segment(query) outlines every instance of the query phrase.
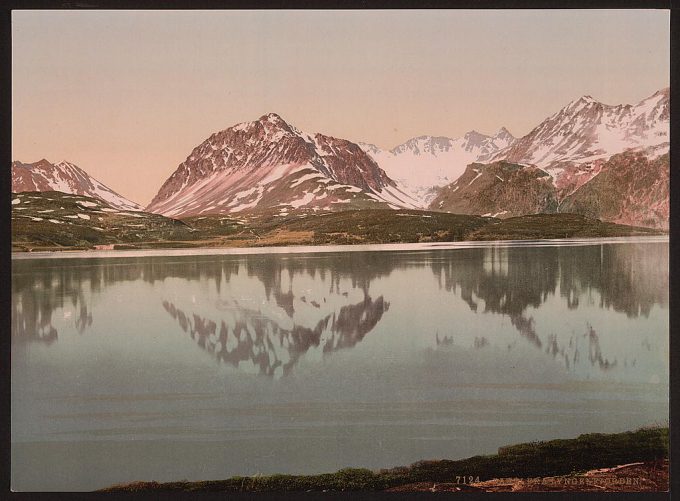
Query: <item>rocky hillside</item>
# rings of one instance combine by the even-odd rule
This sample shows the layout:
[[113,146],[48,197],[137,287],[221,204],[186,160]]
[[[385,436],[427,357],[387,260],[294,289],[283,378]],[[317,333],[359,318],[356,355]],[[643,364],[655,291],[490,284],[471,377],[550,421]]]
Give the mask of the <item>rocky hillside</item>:
[[558,204],[556,191],[551,178],[545,171],[533,166],[524,166],[503,161],[499,161],[489,164],[473,163],[468,166],[464,174],[454,182],[441,189],[430,205],[430,209],[462,214],[476,214],[504,218],[536,213],[556,212]]
[[589,181],[562,200],[559,207],[560,212],[571,212],[623,224],[662,228],[667,229],[669,224],[669,182],[670,166],[668,153],[652,160],[640,152],[627,152],[612,157],[599,168],[599,172]]

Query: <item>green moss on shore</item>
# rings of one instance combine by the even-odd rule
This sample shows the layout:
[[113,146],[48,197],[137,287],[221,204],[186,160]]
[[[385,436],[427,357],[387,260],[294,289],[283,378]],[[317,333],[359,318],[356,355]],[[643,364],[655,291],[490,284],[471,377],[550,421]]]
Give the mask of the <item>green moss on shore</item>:
[[486,225],[468,235],[469,240],[519,240],[542,239],[589,238],[659,235],[664,233],[656,229],[623,225],[606,222],[576,214],[561,213],[563,214],[535,214],[509,218]]
[[359,468],[346,468],[333,473],[313,475],[276,475],[245,477],[239,476],[223,480],[190,482],[186,481],[164,483],[152,482],[137,482],[109,487],[102,490],[110,492],[167,491],[225,491],[229,492],[300,491],[378,491],[402,485],[420,482],[456,482],[456,477],[470,476],[484,480],[511,477],[539,477],[563,475],[636,462],[656,461],[668,457],[669,445],[669,430],[665,427],[655,428],[645,428],[630,432],[611,434],[584,434],[578,438],[526,443],[500,448],[497,454],[457,460],[420,461],[409,466],[377,471]]

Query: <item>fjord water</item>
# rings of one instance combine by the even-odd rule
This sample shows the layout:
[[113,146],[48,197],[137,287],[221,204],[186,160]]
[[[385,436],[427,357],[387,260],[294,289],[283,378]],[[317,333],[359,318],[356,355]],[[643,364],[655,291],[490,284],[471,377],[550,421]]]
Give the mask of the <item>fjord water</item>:
[[16,490],[90,490],[121,482],[220,479],[235,475],[330,472],[348,466],[374,469],[408,464],[421,459],[458,458],[495,452],[500,445],[573,436],[588,432],[618,432],[668,422],[668,242],[651,239],[627,239],[618,241],[530,245],[487,244],[476,247],[324,252],[227,255],[102,255],[86,258],[14,259],[12,265],[12,488]]

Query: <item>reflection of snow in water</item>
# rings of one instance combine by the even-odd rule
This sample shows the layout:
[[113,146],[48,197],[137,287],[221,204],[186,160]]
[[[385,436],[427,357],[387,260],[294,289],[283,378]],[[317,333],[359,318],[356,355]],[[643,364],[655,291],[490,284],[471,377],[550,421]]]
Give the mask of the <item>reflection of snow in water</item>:
[[[346,305],[320,319],[312,329],[287,322],[285,327],[272,316],[264,315],[262,310],[234,309],[222,318],[208,319],[193,313],[187,314],[173,303],[163,300],[163,307],[196,342],[209,353],[214,353],[217,359],[249,372],[257,372],[271,376],[279,376],[289,373],[299,358],[307,352],[320,350],[325,353],[352,347],[358,342],[377,324],[389,305],[380,297],[374,301],[369,295],[355,305]],[[328,303],[325,296],[323,302]]]
[[[659,243],[575,246],[571,242],[564,247],[490,245],[465,247],[450,251],[289,254],[147,258],[141,260],[84,261],[73,267],[61,265],[78,261],[42,261],[60,263],[57,267],[44,266],[20,277],[13,286],[13,334],[53,342],[61,331],[88,332],[97,321],[91,302],[117,283],[142,281],[151,284],[182,330],[192,333],[210,351],[221,357],[238,351],[245,342],[250,344],[249,355],[238,355],[244,360],[257,358],[259,370],[266,374],[293,367],[301,356],[322,361],[323,354],[353,346],[372,330],[370,349],[380,349],[383,354],[432,348],[506,353],[523,352],[527,357],[548,357],[573,373],[591,378],[597,371],[633,374],[642,367],[661,367],[652,375],[664,380],[664,362],[667,358],[667,317],[654,312],[667,306],[667,244]],[[113,287],[106,306],[124,305],[129,298]],[[53,311],[59,309],[59,322],[53,322]]]

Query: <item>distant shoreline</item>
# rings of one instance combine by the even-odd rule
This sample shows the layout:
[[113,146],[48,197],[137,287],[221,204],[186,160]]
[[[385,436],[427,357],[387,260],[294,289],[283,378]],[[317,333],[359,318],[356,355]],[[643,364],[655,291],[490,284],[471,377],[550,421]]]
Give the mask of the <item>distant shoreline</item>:
[[668,233],[663,235],[577,238],[558,239],[474,241],[414,243],[366,244],[331,244],[311,246],[307,245],[235,247],[150,248],[98,250],[94,249],[65,249],[45,251],[12,251],[11,259],[76,258],[98,258],[140,256],[149,256],[234,255],[289,254],[348,252],[366,252],[418,250],[446,250],[500,247],[541,247],[564,246],[581,246],[635,242],[644,243],[665,243],[669,241]]

